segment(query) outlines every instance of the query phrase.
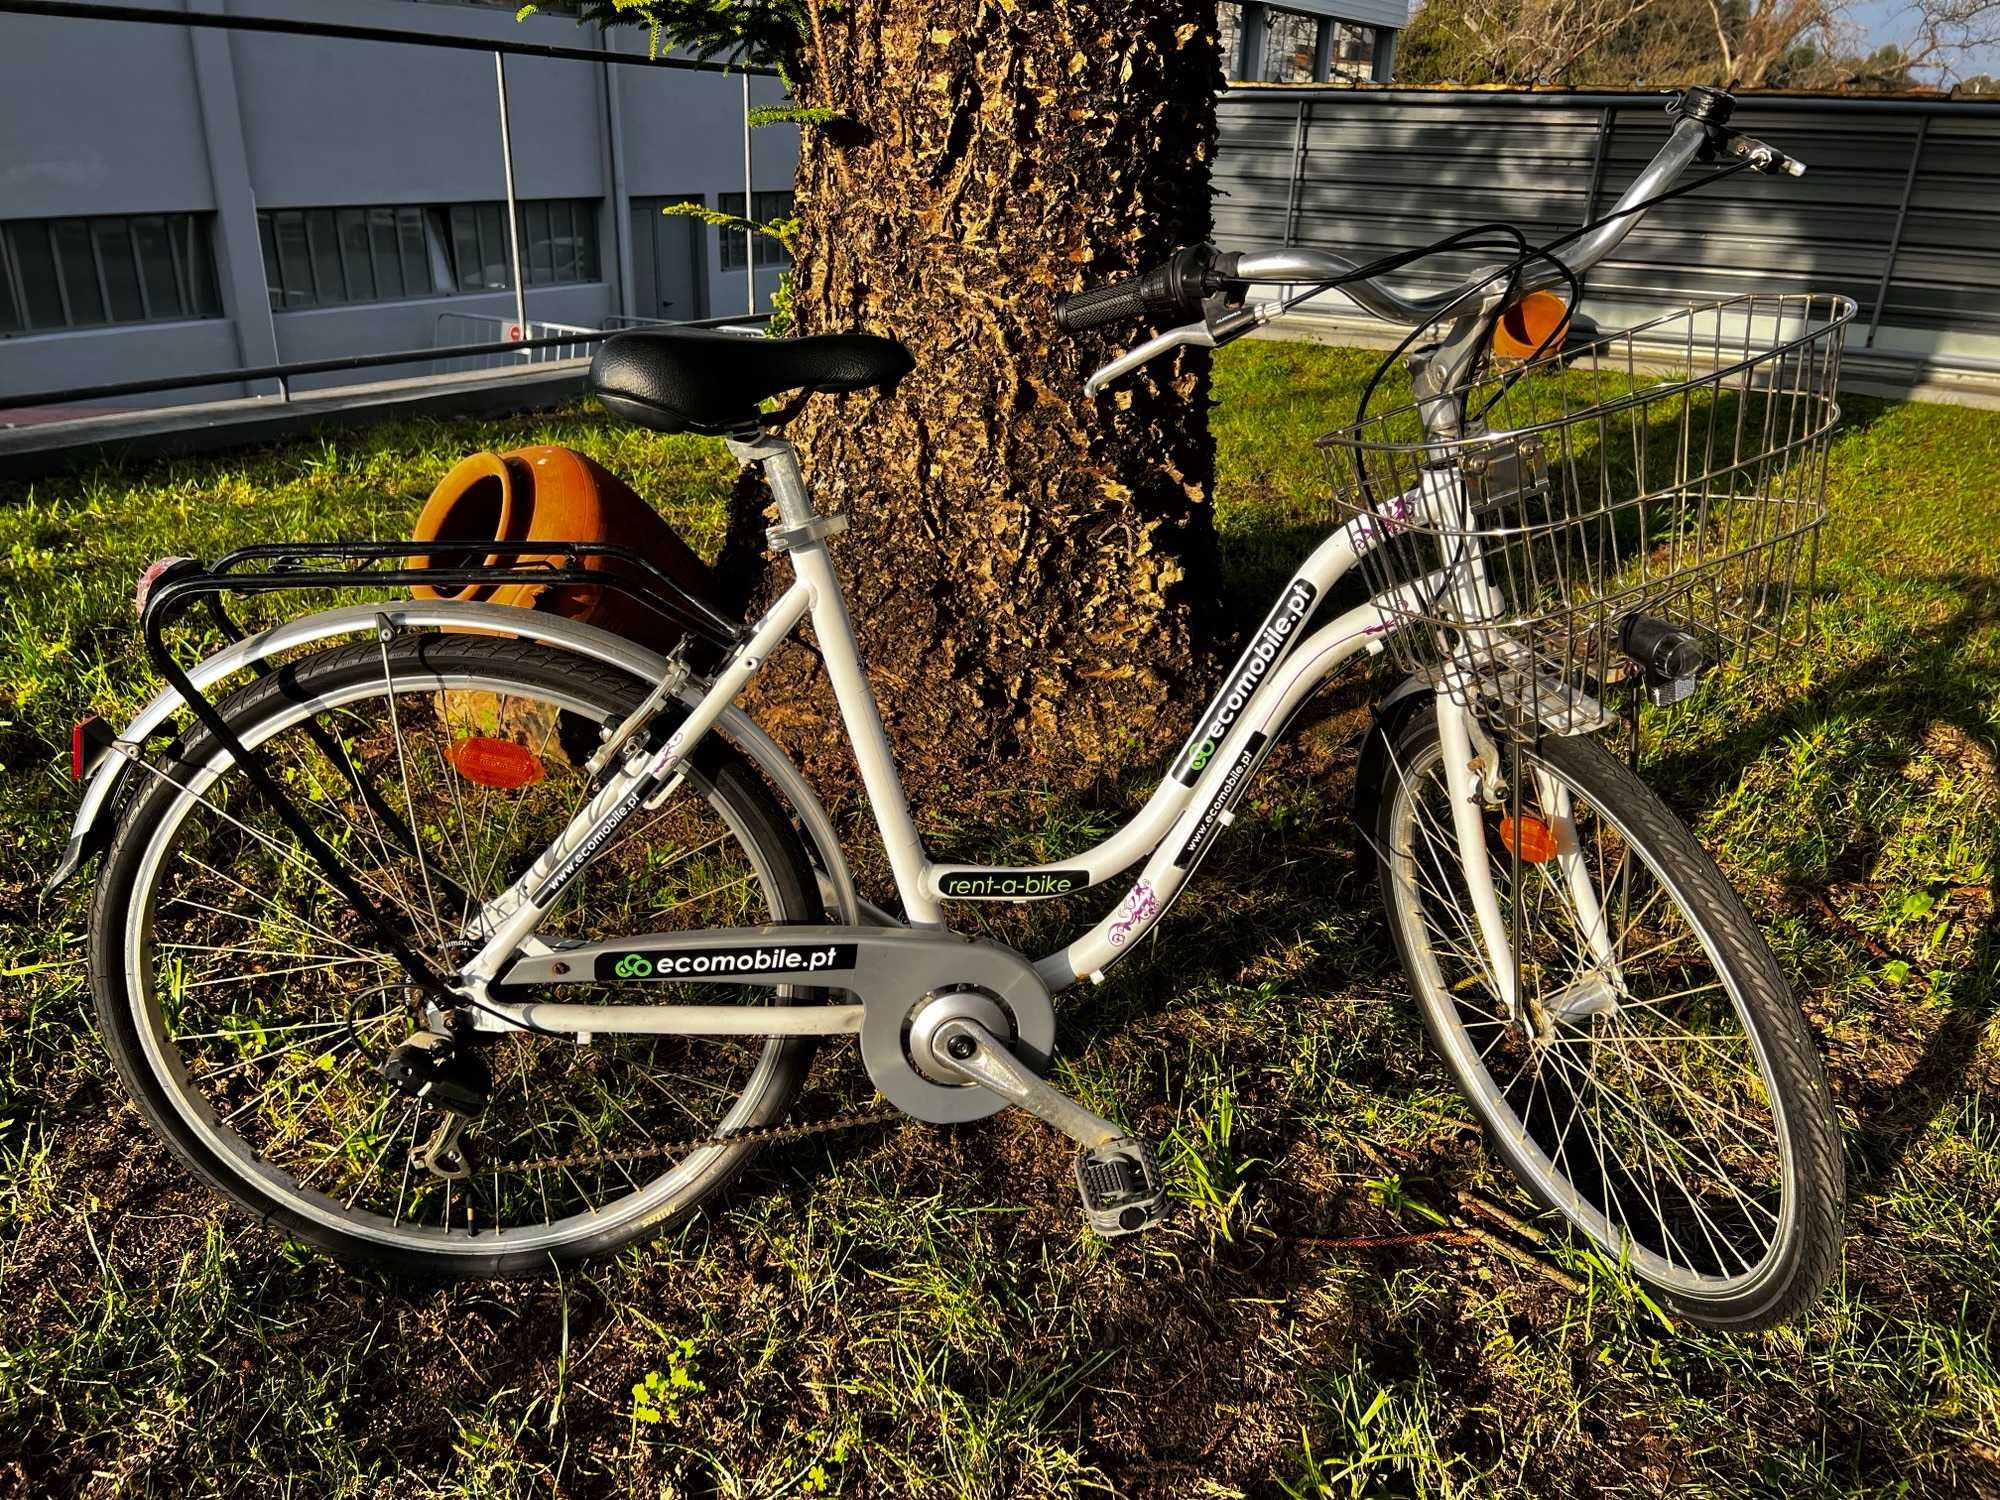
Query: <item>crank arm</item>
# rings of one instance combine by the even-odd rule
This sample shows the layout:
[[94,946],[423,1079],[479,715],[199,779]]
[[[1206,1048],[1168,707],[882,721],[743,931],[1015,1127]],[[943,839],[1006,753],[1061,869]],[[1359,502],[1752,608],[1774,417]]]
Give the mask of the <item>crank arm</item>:
[[1084,1147],[1102,1147],[1124,1138],[1127,1133],[1052,1086],[1021,1062],[990,1030],[974,1021],[958,1017],[941,1023],[931,1041],[929,1062],[1005,1098],[1010,1103],[1037,1116]]

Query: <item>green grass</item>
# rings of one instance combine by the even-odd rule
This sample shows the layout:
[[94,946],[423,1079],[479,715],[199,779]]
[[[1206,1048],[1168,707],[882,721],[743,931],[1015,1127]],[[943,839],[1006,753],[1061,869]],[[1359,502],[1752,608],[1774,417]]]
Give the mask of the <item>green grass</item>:
[[[436,474],[469,448],[564,441],[624,472],[706,550],[718,543],[730,465],[717,444],[640,435],[584,410],[498,423],[407,424],[244,456],[94,470],[0,496],[5,578],[0,796],[0,1494],[947,1496],[951,1495],[1990,1494],[2000,1490],[2000,1095],[1990,897],[2000,798],[2000,414],[1854,399],[1834,446],[1816,647],[1763,691],[1730,690],[1649,728],[1649,775],[1714,847],[1770,934],[1826,1047],[1848,1143],[1851,1230],[1837,1287],[1800,1326],[1737,1339],[1667,1325],[1619,1274],[1553,1238],[1328,1251],[1297,1240],[1425,1230],[1470,1191],[1525,1212],[1476,1143],[1395,974],[1341,810],[1367,690],[1341,692],[1260,784],[1196,890],[1105,988],[1063,1003],[1065,1083],[1166,1141],[1179,1212],[1145,1247],[1109,1251],[1080,1236],[1061,1142],[1012,1116],[949,1133],[916,1126],[773,1151],[706,1221],[555,1283],[428,1290],[346,1270],[227,1215],[152,1144],[110,1076],[93,1028],[77,947],[88,880],[43,904],[35,894],[75,800],[60,763],[75,714],[125,715],[156,689],[136,640],[129,589],[146,560],[283,536],[400,536]],[[1375,356],[1302,345],[1248,344],[1220,361],[1218,516],[1235,591],[1253,612],[1309,543],[1321,476],[1310,438],[1346,415]],[[1026,791],[932,833],[989,844],[1011,822],[1020,857],[1053,857],[1102,835],[1121,804],[1068,805]],[[1003,929],[1027,942],[1055,916],[1047,906]]]

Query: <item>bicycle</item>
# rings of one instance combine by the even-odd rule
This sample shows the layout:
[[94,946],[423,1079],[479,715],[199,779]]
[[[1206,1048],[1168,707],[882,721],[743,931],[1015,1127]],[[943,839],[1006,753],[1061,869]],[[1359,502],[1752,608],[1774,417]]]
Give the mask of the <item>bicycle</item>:
[[[394,544],[277,544],[158,571],[143,608],[147,643],[171,686],[114,740],[80,728],[75,768],[91,780],[55,885],[103,850],[88,930],[94,999],[111,1054],[146,1119],[197,1176],[252,1213],[336,1254],[442,1276],[520,1274],[631,1242],[697,1210],[766,1142],[857,1121],[785,1122],[818,1040],[852,1035],[888,1115],[959,1124],[1018,1105],[1074,1138],[1085,1222],[1110,1239],[1160,1223],[1167,1196],[1153,1148],[1048,1083],[1056,993],[1102,976],[1163,919],[1304,700],[1357,656],[1384,655],[1409,674],[1380,704],[1361,756],[1361,797],[1392,939],[1433,1039],[1499,1154],[1538,1202],[1698,1324],[1761,1327],[1807,1307],[1836,1260],[1843,1191],[1834,1109],[1804,1020],[1754,923],[1690,833],[1599,740],[1614,693],[1670,701],[1728,652],[1783,633],[1810,574],[1841,329],[1853,307],[1833,298],[1738,300],[1683,315],[1686,374],[1647,386],[1636,373],[1657,339],[1542,337],[1517,368],[1490,357],[1495,324],[1558,284],[1572,293],[1698,154],[1737,170],[1802,171],[1783,153],[1728,128],[1729,96],[1691,89],[1666,144],[1607,218],[1550,248],[1497,228],[1441,243],[1514,252],[1451,289],[1418,296],[1377,279],[1414,255],[1361,266],[1318,251],[1186,251],[1135,281],[1067,299],[1064,328],[1195,315],[1092,374],[1092,394],[1173,346],[1225,344],[1332,285],[1373,313],[1435,335],[1412,354],[1412,401],[1328,435],[1333,530],[1292,577],[1141,812],[1104,842],[1057,866],[934,863],[913,825],[828,549],[844,518],[818,513],[767,400],[891,385],[911,363],[893,340],[855,334],[770,342],[679,330],[616,336],[592,367],[605,406],[653,429],[717,434],[770,484],[790,584],[752,625],[724,619],[605,546],[398,567]],[[234,635],[223,594],[513,576],[642,591],[692,632],[670,658],[563,618],[434,597],[307,613],[181,670],[165,631],[196,600]],[[897,917],[862,901],[814,792],[733,700],[809,618],[904,909]],[[1045,900],[1102,885],[1137,865],[1140,875],[1101,922],[1040,960],[946,926],[947,900]],[[1357,571],[1371,596],[1335,613],[1328,598]]]

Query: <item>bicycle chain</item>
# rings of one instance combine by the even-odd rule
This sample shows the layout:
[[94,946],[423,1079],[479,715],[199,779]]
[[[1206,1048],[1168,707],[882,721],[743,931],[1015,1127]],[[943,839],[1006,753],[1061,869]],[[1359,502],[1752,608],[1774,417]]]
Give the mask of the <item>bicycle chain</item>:
[[542,1158],[516,1158],[478,1166],[478,1174],[563,1170],[605,1165],[620,1165],[721,1145],[751,1144],[766,1145],[903,1119],[905,1112],[893,1107],[851,1111],[819,1122],[749,1126],[726,1132],[683,1137],[612,1152],[589,1152]]

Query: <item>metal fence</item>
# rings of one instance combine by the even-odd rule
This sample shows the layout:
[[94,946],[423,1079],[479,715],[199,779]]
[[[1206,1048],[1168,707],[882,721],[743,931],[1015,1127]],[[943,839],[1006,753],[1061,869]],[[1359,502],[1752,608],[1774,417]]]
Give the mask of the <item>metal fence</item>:
[[[443,351],[431,366],[433,373],[450,374],[513,369],[590,358],[600,330],[539,321],[522,324],[506,317],[445,311],[436,318],[434,347],[440,351],[482,349],[488,352],[453,355]],[[490,352],[495,343],[520,343],[519,349]]]
[[[1624,326],[1694,300],[1771,290],[1827,290],[1853,296],[1863,309],[1849,347],[1864,365],[1900,366],[1905,378],[1941,372],[2000,372],[2000,102],[1748,95],[1739,101],[1737,124],[1810,163],[1802,180],[1742,175],[1657,208],[1591,277],[1585,311],[1606,327]],[[1299,243],[1363,254],[1405,250],[1488,220],[1506,219],[1545,239],[1602,214],[1658,148],[1670,126],[1663,95],[1259,88],[1233,91],[1222,100],[1216,237],[1225,244]],[[1444,257],[1405,279],[1445,286],[1472,262]],[[1345,300],[1330,296],[1319,310],[1338,314]]]

